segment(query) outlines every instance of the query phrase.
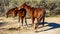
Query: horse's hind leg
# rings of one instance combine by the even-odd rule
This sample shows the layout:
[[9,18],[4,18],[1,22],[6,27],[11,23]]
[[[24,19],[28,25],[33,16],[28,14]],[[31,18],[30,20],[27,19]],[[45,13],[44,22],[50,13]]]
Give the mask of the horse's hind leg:
[[42,23],[43,27],[44,27],[45,15],[43,17],[43,22]]
[[42,20],[43,18],[42,26],[43,24],[43,28],[44,27],[45,15],[45,11],[43,14]]

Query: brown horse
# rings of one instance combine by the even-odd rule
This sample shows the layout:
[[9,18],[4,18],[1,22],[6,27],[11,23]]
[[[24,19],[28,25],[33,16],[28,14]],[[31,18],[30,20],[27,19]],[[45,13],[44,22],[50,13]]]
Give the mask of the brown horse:
[[43,23],[42,23],[44,27],[44,23],[45,15],[45,9],[43,7],[37,8],[32,7],[25,3],[23,4],[20,6],[19,5],[19,9],[24,8],[25,8],[28,13],[30,16],[32,20],[32,25],[34,25],[34,21],[36,17],[37,21],[37,22],[35,28],[36,29],[38,29],[39,24],[39,20],[40,22],[43,18]]
[[[5,15],[8,19],[8,15],[10,15],[10,14],[14,16],[14,10],[18,9],[18,7],[14,7],[16,8],[9,9],[5,14]],[[16,15],[15,14],[15,16],[16,16]]]
[[19,23],[21,18],[22,25],[23,27],[23,19],[25,19],[25,22],[28,27],[26,19],[26,11],[23,7],[22,9],[18,9],[18,7],[14,7],[16,8],[13,8],[7,11],[5,15],[6,15],[7,19],[8,17],[9,16],[7,15],[12,14],[13,17],[17,16],[18,13],[19,18],[18,16],[18,21]]
[[18,13],[18,21],[19,23],[21,18],[22,27],[23,25],[23,19],[25,19],[25,22],[27,26],[28,27],[26,19],[26,10],[23,8],[15,10],[14,11],[14,15],[15,17]]

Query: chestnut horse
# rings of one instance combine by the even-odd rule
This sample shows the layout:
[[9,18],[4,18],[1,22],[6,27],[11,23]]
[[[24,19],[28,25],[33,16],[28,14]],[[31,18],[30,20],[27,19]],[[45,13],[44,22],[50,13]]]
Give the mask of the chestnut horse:
[[18,9],[18,7],[14,7],[16,8],[13,8],[7,11],[5,15],[6,15],[7,19],[8,17],[9,16],[7,15],[12,14],[13,17],[17,16],[18,13],[19,18],[18,16],[18,21],[19,23],[21,18],[22,25],[23,27],[23,19],[25,19],[25,22],[28,27],[26,19],[26,11],[23,7],[22,9]]
[[34,21],[36,17],[37,21],[37,23],[36,23],[35,28],[37,31],[39,24],[39,20],[40,22],[43,18],[43,23],[42,23],[44,27],[44,23],[45,15],[45,8],[42,7],[38,8],[31,7],[31,6],[25,3],[23,4],[20,6],[19,5],[19,9],[24,8],[25,8],[32,20],[32,25],[34,25]]
[[19,23],[21,18],[22,27],[23,25],[23,19],[25,19],[25,22],[27,26],[28,27],[26,19],[26,10],[23,8],[15,10],[14,11],[14,15],[15,17],[18,13],[18,21]]
[[[5,15],[8,19],[8,15],[12,14],[10,15],[14,16],[13,12],[14,14],[14,10],[18,9],[16,6],[15,8],[9,9],[5,14]],[[15,16],[16,16],[16,15],[15,14]]]

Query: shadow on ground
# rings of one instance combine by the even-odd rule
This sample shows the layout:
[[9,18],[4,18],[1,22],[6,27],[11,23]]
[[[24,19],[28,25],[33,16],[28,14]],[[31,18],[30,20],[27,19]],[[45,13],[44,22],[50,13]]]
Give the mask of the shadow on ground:
[[[45,26],[44,27],[50,26],[48,27],[52,27],[50,28],[43,30],[44,31],[52,30],[53,29],[60,28],[60,24],[59,24],[52,22],[46,22],[43,24],[49,24]],[[39,29],[42,28],[43,28],[43,27],[39,27]],[[40,26],[42,23],[39,23]],[[41,31],[36,31],[39,32],[43,32]]]
[[7,23],[8,22],[0,22],[0,27],[5,26]]
[[[60,24],[52,22],[46,22],[43,24],[49,24],[45,26],[44,27],[50,26],[48,27],[52,27],[44,30],[45,31],[52,30],[53,29],[60,28]],[[0,27],[7,25],[7,22],[0,22]],[[18,29],[14,28],[10,28],[9,30],[16,30],[14,29],[18,30],[19,28]],[[33,25],[29,24],[27,24],[31,27]],[[43,32],[40,30],[38,31],[36,32]],[[38,24],[41,25],[42,25],[42,21],[41,23]],[[39,27],[39,29],[42,28],[43,28],[43,27]]]

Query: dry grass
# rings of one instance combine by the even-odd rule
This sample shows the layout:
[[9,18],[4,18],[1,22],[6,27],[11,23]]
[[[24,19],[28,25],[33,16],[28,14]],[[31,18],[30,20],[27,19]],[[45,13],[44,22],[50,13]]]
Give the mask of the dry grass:
[[[28,27],[28,30],[24,25],[24,28],[19,28],[19,25],[21,25],[21,23],[18,23],[18,20],[16,16],[16,18],[8,17],[10,18],[0,17],[0,34],[59,34],[60,32],[60,17],[46,17],[45,19],[45,23],[46,21],[45,27],[42,27],[42,25],[39,26],[38,33],[35,32],[34,28],[30,27]],[[32,24],[31,23],[31,19],[27,19],[28,24]],[[36,24],[36,19],[35,22]],[[25,23],[24,24],[25,26]],[[30,25],[30,26],[31,26],[32,25]]]

